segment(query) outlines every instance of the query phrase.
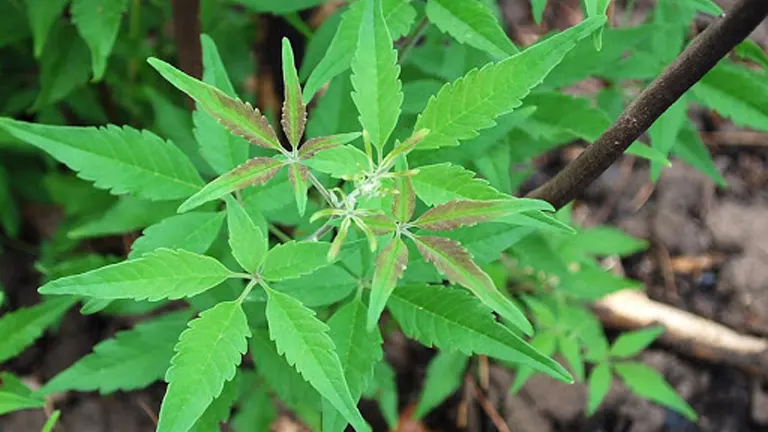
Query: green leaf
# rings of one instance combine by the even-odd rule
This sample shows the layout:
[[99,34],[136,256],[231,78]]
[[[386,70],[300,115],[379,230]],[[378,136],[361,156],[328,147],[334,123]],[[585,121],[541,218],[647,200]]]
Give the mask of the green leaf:
[[675,391],[664,379],[657,371],[641,363],[633,362],[624,362],[615,364],[615,371],[619,375],[630,390],[641,397],[672,409],[680,413],[692,421],[696,421],[698,417],[696,413]]
[[237,373],[232,380],[226,382],[219,396],[214,399],[204,412],[198,419],[190,431],[193,432],[217,432],[221,430],[220,423],[227,423],[229,419],[232,409],[239,395],[238,395],[241,385],[241,375]]
[[663,334],[665,330],[663,326],[654,326],[645,329],[622,333],[612,345],[610,351],[610,356],[613,358],[625,359],[636,355],[649,346],[654,341]]
[[358,410],[345,378],[339,357],[336,353],[334,344],[328,333],[329,327],[315,317],[315,313],[290,296],[268,289],[268,298],[266,312],[271,337],[276,343],[278,350],[324,398],[328,400],[357,431],[370,431],[369,427]]
[[362,151],[351,145],[339,146],[317,152],[312,158],[305,161],[307,166],[320,172],[328,174],[336,178],[352,178],[368,171],[370,163],[367,155]]
[[375,328],[379,318],[385,307],[387,302],[399,279],[401,279],[408,263],[408,249],[399,236],[396,236],[384,247],[376,258],[376,262],[371,289],[368,314],[366,327],[370,331]]
[[223,212],[192,212],[185,214],[171,216],[145,229],[142,235],[132,245],[128,258],[136,258],[162,247],[173,249],[182,249],[197,254],[204,254],[214,242],[220,231],[225,216]]
[[[358,280],[345,270],[338,266],[331,265],[320,269],[301,277],[275,283],[273,289],[294,297],[307,307],[315,307],[328,305],[339,301],[348,296],[358,285]],[[265,297],[261,297],[262,292],[250,294],[254,298],[264,301]]]
[[413,414],[413,419],[418,419],[422,418],[459,389],[463,383],[464,379],[463,374],[469,359],[467,355],[463,353],[455,351],[440,351],[430,362],[427,368],[425,381],[423,387],[418,403]]
[[547,4],[547,0],[531,0],[531,5],[532,13],[534,20],[536,24],[541,24],[543,18],[543,14]]
[[4,167],[0,165],[0,225],[10,237],[15,238],[18,234],[21,222],[19,212],[14,201],[12,194],[10,181]]
[[156,301],[164,299],[176,299],[193,296],[212,288],[231,277],[233,273],[214,258],[185,251],[160,248],[139,258],[110,265],[78,275],[70,276],[47,283],[37,290],[42,294],[71,294],[101,299],[127,299]]
[[198,102],[203,108],[223,125],[232,133],[242,137],[252,144],[272,150],[283,150],[277,136],[266,118],[258,109],[254,108],[248,103],[230,97],[216,88],[187,75],[169,64],[156,58],[149,58],[148,61],[166,80]]
[[73,0],[71,9],[72,19],[79,33],[90,49],[95,81],[99,81],[102,77],[106,68],[107,60],[117,37],[122,16],[128,5],[128,0]]
[[47,382],[40,391],[43,396],[70,390],[85,391],[98,391],[102,394],[109,394],[121,389],[125,391],[144,388],[153,382],[162,378],[169,366],[174,347],[190,316],[189,312],[183,311],[168,314],[139,324],[131,330],[118,332],[115,337],[98,343],[93,349],[92,353],[85,356]]
[[457,200],[438,205],[430,209],[412,223],[418,227],[433,231],[443,231],[472,226],[482,222],[487,222],[517,213],[539,210],[547,210],[554,211],[553,207],[545,201],[523,198],[510,198],[503,200],[489,200],[485,201],[473,200]]
[[[329,47],[322,59],[309,77],[304,88],[303,98],[308,103],[321,87],[326,83],[349,68],[355,55],[364,14],[365,2],[359,1],[352,4],[344,14]],[[398,38],[406,33],[416,15],[416,11],[410,4],[411,0],[381,0],[382,9],[387,28],[392,38]]]
[[415,193],[410,176],[402,176],[394,178],[394,180],[396,193],[393,198],[392,207],[392,212],[400,223],[406,223],[411,220],[415,209],[416,200]]
[[10,412],[28,409],[41,408],[45,406],[45,400],[36,395],[19,379],[15,376],[7,372],[0,372],[0,416]]
[[588,380],[588,403],[587,412],[590,416],[595,413],[597,409],[607,394],[610,389],[612,378],[611,364],[606,363],[599,363],[592,371]]
[[141,131],[128,127],[121,128],[111,125],[102,128],[88,127],[52,126],[23,122],[0,117],[0,126],[12,135],[43,150],[78,173],[81,178],[95,182],[94,186],[101,189],[108,189],[114,194],[132,193],[139,197],[154,200],[169,200],[186,197],[199,191],[202,181],[194,166],[178,148],[148,131]]
[[30,26],[32,31],[34,46],[34,54],[36,58],[39,58],[42,52],[50,30],[56,20],[61,17],[63,11],[69,0],[26,0],[26,9]]
[[[87,65],[88,59],[88,48],[70,24],[54,25],[40,59],[40,90],[30,110],[37,111],[49,107],[65,98],[78,88],[87,84],[89,73]],[[0,11],[4,17],[7,11]],[[17,9],[12,6],[13,11]]]
[[228,194],[245,188],[249,186],[262,185],[266,183],[273,178],[284,164],[284,162],[276,159],[265,157],[257,157],[252,159],[231,171],[224,174],[207,184],[198,192],[189,198],[179,207],[178,212],[184,212],[190,210],[208,202],[214,200],[224,197]]
[[[669,154],[671,150],[676,144],[680,131],[687,120],[686,107],[687,109],[687,103],[686,99],[682,98],[673,103],[652,125],[648,131],[653,148],[657,150],[665,156]],[[658,181],[663,166],[657,162],[651,162],[651,178],[654,182]]]
[[479,268],[465,248],[459,243],[451,239],[440,237],[412,236],[419,251],[426,261],[432,264],[437,270],[443,274],[452,282],[463,286],[468,289],[484,303],[526,334],[533,334],[533,329],[523,313],[502,293],[496,287],[491,279],[483,270]]
[[[539,331],[531,341],[530,345],[544,355],[551,356],[555,353],[557,339],[553,333],[549,332]],[[534,369],[529,366],[525,365],[518,368],[515,378],[509,391],[512,394],[519,392],[523,387],[530,377],[534,375]]]
[[297,163],[289,164],[289,180],[293,189],[299,215],[303,217],[306,211],[307,203],[307,193],[309,186],[309,170],[303,164]]
[[236,432],[246,432],[264,430],[269,430],[272,424],[277,417],[277,413],[270,395],[264,385],[253,385],[253,383],[249,383],[248,387],[243,386],[242,396],[238,405],[239,409],[231,421],[231,425]]
[[692,127],[688,125],[683,127],[678,138],[678,142],[672,150],[672,153],[688,164],[700,171],[712,179],[718,186],[727,187],[727,183],[714,162],[708,149],[701,139],[697,131]]
[[387,362],[383,360],[375,365],[373,381],[365,392],[365,397],[371,399],[378,401],[381,412],[390,430],[396,430],[398,422],[398,394],[395,379],[395,374],[392,368]]
[[293,51],[290,43],[288,39],[284,37],[282,41],[282,61],[284,85],[284,101],[282,109],[282,118],[281,123],[285,134],[294,149],[298,147],[303,136],[307,118],[306,106],[302,98],[298,75],[295,66]]
[[302,160],[310,160],[319,152],[339,147],[352,141],[360,137],[360,133],[355,132],[311,139],[305,142],[299,150],[299,158]]
[[247,320],[239,302],[232,301],[221,303],[201,313],[199,317],[189,322],[189,326],[181,335],[174,349],[176,353],[172,359],[165,378],[169,384],[161,406],[157,432],[188,431],[200,417],[215,398],[221,394],[225,382],[233,379],[243,354],[247,351],[247,339],[251,334],[249,330]]
[[[366,306],[358,299],[354,299],[338,310],[328,321],[331,339],[335,345],[353,400],[358,401],[374,375],[374,366],[382,360],[383,353],[381,346],[383,342],[379,329],[366,330]],[[323,431],[343,431],[347,423],[332,406],[328,401],[324,399]]]
[[228,239],[233,255],[240,265],[250,273],[256,273],[267,252],[268,246],[267,238],[241,204],[235,199],[229,198],[227,201],[227,211],[228,229],[229,235]]
[[763,74],[748,69],[728,62],[722,62],[705,75],[692,89],[694,96],[706,106],[729,118],[736,124],[750,127],[759,130],[768,131],[768,85]]
[[11,312],[7,312],[0,317],[0,333],[3,337],[0,341],[0,362],[4,362],[20,353],[42,335],[46,328],[54,323],[77,301],[71,298],[53,298],[31,307],[21,308]]
[[431,149],[449,146],[458,146],[460,141],[478,137],[478,131],[494,126],[496,118],[520,106],[522,100],[562,59],[577,41],[587,36],[605,23],[605,17],[594,17],[531,47],[520,53],[497,64],[491,63],[479,70],[474,69],[466,75],[453,83],[445,85],[437,95],[431,99],[423,113],[418,117],[414,130],[429,129],[431,133],[419,144],[419,149]]
[[646,241],[629,236],[622,231],[618,229],[606,226],[599,226],[581,230],[574,235],[567,237],[560,245],[560,250],[563,255],[576,258],[602,256],[616,255],[624,257],[646,249],[649,245]]
[[484,354],[506,361],[527,365],[565,382],[572,382],[570,374],[559,364],[536,350],[509,329],[497,321],[491,311],[477,300],[462,290],[441,286],[413,285],[397,288],[393,293],[387,305],[407,336],[414,338],[429,347],[434,345],[443,350],[457,350],[467,354]]
[[397,63],[397,53],[392,44],[392,39],[385,20],[380,0],[361,0],[365,4],[361,21],[356,53],[351,65],[352,73],[351,80],[354,90],[352,97],[358,109],[360,124],[369,135],[372,143],[378,150],[383,157],[383,149],[394,129],[399,117],[403,100],[402,85],[399,79],[400,67]]
[[558,339],[559,351],[568,362],[574,375],[578,381],[584,381],[584,362],[579,344],[579,342],[576,337],[569,337],[562,334]]
[[234,0],[234,2],[242,4],[254,12],[267,12],[280,15],[287,14],[305,9],[308,9],[321,3],[325,0],[284,0],[276,3],[274,0]]
[[487,7],[477,0],[429,0],[426,9],[427,18],[442,31],[452,36],[458,41],[488,53],[495,58],[505,58],[520,52],[509,39],[493,14]]
[[[587,17],[604,16],[606,15],[606,12],[611,0],[585,0],[585,6]],[[603,30],[601,27],[592,37],[595,48],[599,51],[602,49],[602,40]]]
[[67,237],[73,239],[81,239],[128,233],[139,230],[159,222],[175,214],[176,202],[155,202],[136,198],[131,195],[123,195],[112,206],[105,210],[100,209],[94,213],[97,217],[73,228],[67,232]]
[[[193,112],[194,127],[194,135],[201,153],[204,158],[219,175],[235,168],[243,163],[248,159],[249,143],[241,137],[232,134],[210,114],[203,109],[198,109]],[[236,94],[214,41],[207,35],[203,34],[200,38],[203,51],[203,82],[220,90],[229,97],[235,98]]]
[[330,244],[326,242],[301,242],[291,241],[291,242],[278,245],[271,249],[267,254],[263,264],[263,268],[261,274],[264,279],[270,281],[278,281],[295,278],[311,273],[321,268],[332,264],[327,260],[327,255],[330,248]]
[[267,328],[254,331],[251,341],[251,351],[258,374],[275,394],[279,400],[295,411],[314,411],[319,413],[321,406],[321,397],[315,390],[299,373],[278,351],[274,341],[270,340]]
[[761,66],[764,70],[768,70],[768,55],[758,44],[748,38],[742,42],[736,47],[734,51],[737,56],[751,61]]
[[700,11],[717,17],[722,16],[724,12],[720,6],[712,0],[691,0],[691,3],[693,3],[695,8]]
[[447,163],[417,167],[419,171],[413,178],[413,186],[418,197],[426,204],[432,206],[459,199],[484,200],[495,200],[508,198],[508,196],[494,189],[486,180],[475,178],[475,173],[460,166]]

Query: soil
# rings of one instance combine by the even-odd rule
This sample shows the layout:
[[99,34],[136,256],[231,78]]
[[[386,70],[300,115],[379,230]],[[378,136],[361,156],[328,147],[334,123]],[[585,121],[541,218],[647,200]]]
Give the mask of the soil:
[[[576,214],[589,225],[598,222],[617,226],[631,234],[651,241],[650,250],[622,262],[628,276],[644,281],[648,296],[726,325],[744,333],[768,336],[768,170],[768,150],[724,144],[713,149],[716,161],[730,186],[718,190],[710,179],[679,162],[666,170],[650,195],[649,168],[638,160],[628,176],[622,172],[623,160],[616,163],[584,193]],[[615,381],[601,408],[591,417],[585,417],[586,389],[582,384],[566,385],[543,376],[534,376],[516,396],[507,393],[514,376],[510,370],[491,364],[486,396],[513,432],[555,432],[562,431],[627,432],[686,431],[719,432],[768,431],[768,388],[752,377],[734,369],[682,356],[668,346],[654,345],[640,356],[640,360],[660,371],[668,381],[702,417],[695,425],[669,410],[631,395],[625,386]],[[98,432],[141,432],[153,430],[165,385],[158,383],[145,390],[104,396],[93,393],[71,393],[54,402],[64,413],[57,431]],[[46,335],[21,355],[3,365],[36,387],[89,352],[94,344],[131,325],[126,319],[83,316],[76,309],[67,314],[56,333]],[[397,373],[400,405],[404,413],[417,400],[427,364],[434,352],[394,334],[386,341],[386,357]],[[466,387],[420,422],[404,422],[399,431],[461,431],[457,425],[463,416],[471,432],[498,430]],[[0,274],[8,296],[5,310],[37,303],[38,280],[33,268],[34,254],[8,246],[0,257]],[[518,28],[517,40],[533,41],[542,30],[531,24],[524,0],[503,0],[505,18]],[[0,417],[0,432],[39,431],[46,418],[42,410],[27,410]],[[664,267],[665,257],[718,257],[715,265],[697,272],[675,273]],[[545,17],[552,28],[570,25],[573,20],[574,1],[552,1]],[[42,229],[30,221],[21,240],[34,245]],[[371,404],[363,403],[363,410],[378,419],[372,423],[381,431],[381,417]],[[551,164],[535,177],[543,181],[563,165]],[[768,41],[768,25],[761,26],[753,36],[759,42]],[[281,418],[279,430],[300,430],[286,418]],[[636,1],[639,10],[649,7],[649,1]],[[717,1],[726,7],[732,0]]]

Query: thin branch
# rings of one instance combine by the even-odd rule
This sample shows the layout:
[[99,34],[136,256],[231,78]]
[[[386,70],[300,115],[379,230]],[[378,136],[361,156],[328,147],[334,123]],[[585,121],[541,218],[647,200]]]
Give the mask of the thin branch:
[[564,206],[598,177],[645,131],[677,100],[752,32],[768,14],[768,0],[740,0],[727,15],[718,19],[696,38],[665,71],[630,104],[612,126],[607,130],[574,161],[541,187],[527,195],[547,201],[557,208]]
[[[201,29],[200,16],[200,5],[199,0],[171,0],[174,39],[178,55],[180,69],[187,74],[199,79],[202,77],[202,49],[200,39]],[[188,105],[194,110],[194,101],[188,97]]]

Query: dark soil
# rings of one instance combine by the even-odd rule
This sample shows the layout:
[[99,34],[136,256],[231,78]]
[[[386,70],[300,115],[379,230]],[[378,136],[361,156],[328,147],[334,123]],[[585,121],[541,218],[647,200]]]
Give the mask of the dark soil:
[[[768,336],[768,166],[768,150],[724,145],[714,150],[716,161],[730,185],[725,190],[717,190],[711,180],[679,162],[665,171],[650,197],[638,209],[638,203],[649,185],[648,168],[638,160],[625,183],[615,181],[623,177],[619,161],[586,191],[576,214],[587,223],[608,223],[651,242],[649,251],[622,263],[628,275],[645,282],[650,297],[747,333]],[[615,382],[600,410],[590,418],[585,417],[586,389],[582,384],[565,385],[543,376],[534,376],[516,396],[507,393],[514,376],[510,370],[491,364],[488,397],[513,432],[555,432],[559,431],[624,432],[684,431],[721,432],[768,431],[768,389],[754,378],[731,368],[684,357],[665,346],[655,345],[639,358],[659,371],[702,417],[695,425],[677,414],[631,395],[624,385]],[[131,325],[126,319],[82,316],[75,309],[68,313],[55,333],[49,333],[18,357],[3,365],[35,387],[88,353],[94,344]],[[71,393],[54,402],[64,412],[58,430],[84,432],[141,432],[154,430],[153,416],[158,412],[165,386],[159,382],[147,390],[103,396],[93,393]],[[401,407],[405,409],[417,400],[431,351],[394,334],[387,342],[387,357],[397,373]],[[33,268],[34,256],[10,245],[0,257],[0,274],[8,296],[5,310],[37,303],[38,279]],[[497,431],[485,413],[463,389],[425,419],[424,423],[401,427],[400,431],[456,431],[460,408],[467,408],[468,431]],[[694,274],[671,274],[660,264],[665,257],[721,255],[725,258],[716,266]],[[27,410],[0,417],[0,432],[38,432],[46,419],[42,410]],[[532,38],[541,30],[531,25],[525,0],[503,0],[505,18],[519,29],[518,39]],[[574,1],[552,1],[546,17],[553,27],[569,25]],[[34,245],[42,229],[30,221],[21,240]],[[757,41],[768,41],[768,25],[764,25],[753,34]],[[647,0],[637,1],[640,11],[649,6]],[[371,405],[363,404],[364,411],[372,411]],[[720,0],[725,7],[733,0]],[[544,180],[547,172],[538,174]],[[463,406],[464,399],[473,402]]]

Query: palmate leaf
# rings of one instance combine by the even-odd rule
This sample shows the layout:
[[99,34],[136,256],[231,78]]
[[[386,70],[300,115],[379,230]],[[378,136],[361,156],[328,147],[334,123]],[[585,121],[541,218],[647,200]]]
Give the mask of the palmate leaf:
[[466,354],[458,351],[446,351],[444,350],[439,352],[430,362],[427,368],[425,380],[420,398],[413,414],[414,419],[421,418],[443,402],[447,398],[458,390],[464,381],[463,374],[469,359]]
[[174,145],[147,131],[141,131],[128,127],[107,126],[102,128],[88,127],[54,126],[28,123],[0,117],[0,128],[4,128],[10,134],[43,150],[78,173],[81,178],[95,182],[94,186],[101,189],[108,189],[114,194],[132,193],[138,197],[153,200],[169,200],[187,197],[201,189],[202,181],[196,169],[185,155]]
[[368,314],[366,327],[370,331],[374,329],[391,293],[394,289],[398,281],[403,275],[408,263],[408,248],[398,234],[381,251],[376,259],[376,265],[372,281]]
[[176,353],[172,359],[165,378],[169,384],[161,406],[157,432],[186,432],[191,428],[215,398],[219,396],[226,381],[232,380],[244,354],[247,350],[247,338],[251,335],[245,315],[239,302],[232,301],[220,303],[201,313],[199,317],[189,322],[189,328],[182,333],[174,349]]
[[569,50],[574,47],[577,41],[587,36],[605,23],[605,16],[590,18],[575,26],[529,48],[524,51],[497,64],[488,64],[479,70],[475,69],[453,83],[445,85],[435,97],[431,98],[424,112],[418,117],[414,130],[429,129],[430,133],[420,144],[418,149],[430,149],[459,145],[459,141],[476,137],[479,131],[493,126],[496,118],[511,111],[521,105],[521,101],[562,59]]
[[339,146],[317,152],[311,159],[306,160],[305,164],[313,169],[330,175],[336,178],[347,178],[362,174],[368,170],[370,162],[366,153],[351,145]]
[[413,186],[418,197],[426,204],[432,206],[460,199],[483,200],[494,200],[510,198],[492,187],[485,179],[475,178],[475,173],[461,166],[448,163],[437,164],[418,167],[419,172],[413,178]]
[[419,251],[426,261],[432,264],[437,270],[443,274],[452,282],[463,286],[471,291],[485,304],[527,334],[533,334],[533,328],[523,313],[503,294],[498,290],[489,276],[473,261],[472,257],[462,245],[454,240],[441,237],[413,236],[414,241]]
[[37,305],[23,308],[3,314],[0,318],[0,332],[3,336],[0,340],[0,362],[4,362],[20,353],[42,335],[46,328],[58,320],[77,300],[70,298],[55,298],[48,299]]
[[41,432],[53,432],[53,430],[57,423],[61,415],[61,411],[56,409],[46,421],[41,430]]
[[252,107],[249,103],[231,98],[216,88],[187,75],[169,64],[156,58],[149,58],[148,63],[154,67],[163,77],[180,90],[184,92],[196,101],[208,112],[234,134],[242,137],[252,144],[274,150],[283,150],[277,136],[266,118],[258,109]]
[[180,212],[184,212],[195,208],[210,201],[221,198],[231,193],[245,188],[249,186],[263,185],[273,178],[284,164],[284,162],[276,159],[265,157],[257,157],[252,159],[231,171],[220,176],[206,185],[198,192],[182,203],[178,210]]
[[[587,17],[605,16],[606,12],[611,0],[585,0],[584,4],[586,9]],[[602,40],[603,28],[601,27],[592,36],[595,47],[598,51],[602,49]]]
[[326,242],[300,242],[292,241],[274,247],[268,252],[264,261],[261,275],[265,280],[272,281],[278,281],[296,278],[313,272],[332,263],[328,261],[327,255],[330,248],[330,244]]
[[[325,55],[309,76],[304,89],[303,96],[304,101],[308,102],[324,84],[348,69],[352,62],[356,51],[365,2],[359,1],[350,5],[349,9],[345,12],[328,49],[326,50]],[[392,38],[398,38],[406,33],[416,17],[416,12],[411,4],[411,0],[381,0],[383,15]]]
[[[676,146],[679,134],[684,125],[688,119],[686,109],[688,104],[686,98],[681,98],[671,105],[652,125],[648,131],[653,148],[665,156],[669,154],[672,148]],[[652,161],[651,166],[651,178],[654,182],[659,180],[663,166],[661,163]]]
[[[91,214],[102,214],[70,229],[67,233],[67,237],[73,239],[81,239],[128,233],[142,229],[159,222],[175,214],[176,202],[167,201],[157,202],[137,198],[132,195],[121,195],[112,206],[106,209],[100,209]],[[87,197],[79,199],[90,199]]]
[[458,41],[487,52],[495,58],[504,58],[520,52],[509,39],[490,9],[477,0],[428,0],[426,8],[428,19],[442,31],[452,36]]
[[612,378],[612,374],[611,365],[607,363],[599,363],[592,371],[588,379],[588,402],[587,411],[588,415],[594,414],[610,389]]
[[181,249],[198,254],[204,254],[212,245],[221,229],[225,216],[223,212],[192,212],[184,214],[172,216],[146,228],[141,236],[131,246],[131,251],[127,257],[136,258],[162,247],[173,249]]
[[[219,175],[235,168],[246,161],[249,154],[249,143],[240,136],[232,134],[212,116],[203,109],[197,109],[192,113],[194,124],[194,136],[197,142],[202,156]],[[237,97],[236,93],[225,68],[215,43],[212,38],[204,34],[200,37],[203,54],[203,82],[217,88],[228,96],[233,98]]]
[[253,273],[257,272],[267,252],[268,246],[268,241],[265,234],[254,221],[245,209],[237,200],[231,198],[227,200],[227,216],[229,236],[228,240],[233,255],[240,265],[249,272]]
[[174,347],[190,316],[189,312],[176,312],[139,324],[131,330],[118,332],[115,337],[101,342],[94,347],[92,353],[82,358],[47,382],[40,391],[44,396],[69,390],[88,391],[98,391],[104,395],[119,390],[130,390],[143,388],[153,382],[162,378],[169,366]]
[[307,119],[306,106],[302,98],[301,89],[297,72],[295,67],[293,51],[290,43],[287,38],[283,38],[282,43],[282,62],[284,85],[284,101],[282,109],[282,118],[281,123],[283,130],[294,149],[298,147],[303,134]]
[[610,351],[611,358],[628,358],[636,355],[647,347],[663,334],[665,330],[663,326],[655,326],[645,329],[622,333],[612,345]]
[[164,299],[175,299],[194,296],[215,286],[232,277],[233,273],[214,258],[185,251],[160,248],[139,258],[107,266],[81,274],[62,278],[45,284],[38,290],[42,294],[69,294],[92,297],[98,299],[127,299],[156,301]]
[[411,285],[397,288],[388,301],[388,307],[406,335],[428,346],[436,346],[443,350],[455,350],[468,354],[483,354],[503,360],[530,366],[539,371],[565,382],[572,382],[570,374],[555,361],[540,353],[510,330],[496,320],[490,310],[463,290],[450,287],[422,285]]
[[238,398],[241,384],[241,376],[239,369],[234,378],[230,381],[225,382],[221,392],[209,405],[190,430],[192,432],[213,432],[220,431],[220,423],[226,423],[230,416],[232,409]]
[[372,143],[383,158],[383,149],[393,131],[399,117],[403,100],[402,85],[399,79],[400,67],[397,63],[397,53],[393,46],[383,13],[381,0],[360,0],[364,3],[363,16],[360,24],[357,48],[351,65],[352,71],[351,81],[354,89],[352,97],[360,114],[359,119],[363,129],[369,134]]
[[682,414],[691,421],[697,420],[698,416],[688,403],[678,395],[675,391],[656,370],[642,363],[636,362],[623,362],[615,364],[615,371],[634,394],[635,393],[641,397],[670,408]]
[[672,153],[688,164],[710,177],[719,187],[727,187],[727,182],[715,164],[709,150],[702,140],[697,131],[692,125],[685,125],[682,129],[678,138],[677,144],[672,148]]
[[[367,311],[365,305],[358,299],[354,299],[338,310],[328,321],[330,336],[335,345],[353,400],[358,401],[363,393],[367,389],[374,374],[374,367],[383,357],[382,345],[383,340],[377,327],[370,331],[365,328]],[[343,431],[347,423],[326,399],[324,400],[323,431]]]
[[105,72],[107,60],[111,52],[119,30],[121,18],[128,4],[128,0],[73,0],[71,10],[72,20],[79,33],[90,49],[94,74],[94,80],[99,81]]
[[510,198],[503,200],[489,200],[485,201],[473,200],[457,200],[444,203],[430,209],[417,219],[413,224],[418,227],[433,231],[443,231],[472,226],[482,222],[486,222],[514,214],[528,211],[545,210],[554,211],[553,207],[545,201],[522,198]]
[[345,378],[344,371],[332,340],[328,334],[329,327],[315,317],[315,313],[290,296],[268,289],[268,298],[266,312],[271,337],[276,343],[278,350],[324,398],[328,400],[357,431],[369,431],[370,429],[357,408]]

